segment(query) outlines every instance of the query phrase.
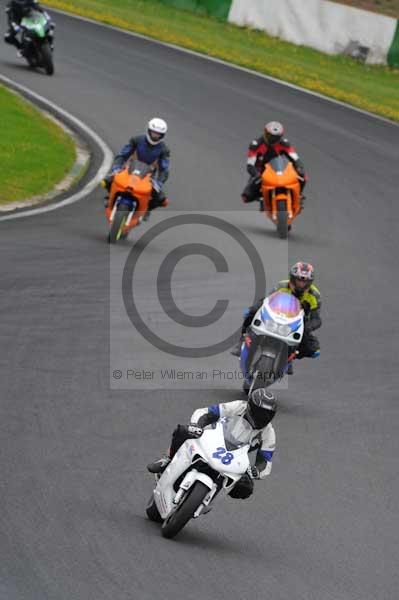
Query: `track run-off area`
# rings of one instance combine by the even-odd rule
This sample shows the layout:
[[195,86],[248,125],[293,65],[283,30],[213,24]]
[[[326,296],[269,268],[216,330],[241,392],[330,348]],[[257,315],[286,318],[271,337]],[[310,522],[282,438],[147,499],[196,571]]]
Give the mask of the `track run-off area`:
[[[171,148],[170,207],[155,212],[148,224],[132,232],[131,240],[109,249],[100,187],[77,203],[35,216],[0,223],[1,282],[0,427],[1,446],[0,598],[7,600],[177,600],[269,598],[276,600],[394,600],[399,585],[397,520],[398,474],[397,338],[399,331],[395,300],[399,293],[397,265],[399,126],[266,79],[102,26],[56,13],[55,75],[51,78],[28,70],[11,47],[3,47],[0,72],[65,109],[97,133],[116,152],[132,135],[142,132],[150,116],[162,116],[169,124],[168,144]],[[119,278],[128,255],[143,233],[181,211],[213,216],[240,228],[262,256],[269,288],[286,275],[288,266],[299,258],[314,263],[322,296],[321,359],[298,362],[286,388],[278,392],[280,409],[275,421],[277,444],[271,477],[257,483],[251,500],[217,502],[212,512],[192,523],[172,542],[162,538],[158,527],[146,519],[144,508],[154,482],[144,467],[167,448],[175,423],[187,423],[194,408],[242,398],[239,380],[193,381],[111,381],[114,369],[192,369],[228,373],[238,366],[228,351],[191,360],[169,354],[142,338],[125,316]],[[142,320],[178,346],[209,346],[238,329],[243,308],[253,301],[254,290],[247,256],[212,230],[193,228],[156,238],[143,250],[135,279]],[[256,207],[243,207],[239,195],[246,181],[245,156],[247,145],[270,119],[283,121],[309,172],[306,209],[295,223],[288,242],[282,241]],[[201,255],[184,256],[173,274],[175,304],[185,313],[196,316],[207,314],[221,297],[231,301],[220,325],[201,328],[173,327],[156,298],[159,267],[175,243],[207,243],[226,253],[230,271],[221,273]]]

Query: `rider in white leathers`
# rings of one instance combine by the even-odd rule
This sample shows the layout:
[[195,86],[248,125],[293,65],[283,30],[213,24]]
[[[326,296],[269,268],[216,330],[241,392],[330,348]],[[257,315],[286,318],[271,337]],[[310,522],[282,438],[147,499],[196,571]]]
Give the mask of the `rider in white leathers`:
[[272,465],[272,459],[276,443],[275,431],[271,422],[276,413],[276,403],[272,391],[260,388],[254,391],[247,401],[235,401],[198,409],[193,414],[188,426],[178,425],[172,434],[172,440],[168,455],[164,456],[146,467],[152,473],[162,473],[167,467],[182,444],[188,439],[201,436],[205,427],[224,417],[241,416],[245,418],[257,434],[254,435],[249,454],[256,453],[255,460],[251,460],[251,464],[246,475],[241,478],[230,493],[231,497],[245,499],[253,493],[253,479],[262,479],[271,473]]

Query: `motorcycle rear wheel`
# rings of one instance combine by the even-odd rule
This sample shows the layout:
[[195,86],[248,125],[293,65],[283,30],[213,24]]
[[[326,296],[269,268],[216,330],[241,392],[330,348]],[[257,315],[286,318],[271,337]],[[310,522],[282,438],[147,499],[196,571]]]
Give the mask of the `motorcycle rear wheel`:
[[199,481],[196,481],[182,502],[164,522],[162,526],[162,533],[163,537],[170,539],[175,537],[184,527],[192,517],[201,504],[205,497],[209,493],[209,488],[203,483]]
[[281,239],[286,239],[288,235],[288,214],[286,209],[286,205],[285,201],[281,200],[277,202],[277,228],[278,234]]

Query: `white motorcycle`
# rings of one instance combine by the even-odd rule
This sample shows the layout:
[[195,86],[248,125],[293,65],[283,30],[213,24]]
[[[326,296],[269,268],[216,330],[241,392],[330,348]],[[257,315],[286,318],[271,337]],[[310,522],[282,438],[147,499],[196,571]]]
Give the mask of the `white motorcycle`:
[[174,538],[192,518],[197,518],[211,510],[211,506],[217,496],[221,498],[227,495],[246,472],[250,465],[250,457],[253,453],[255,461],[257,448],[251,448],[251,443],[258,434],[243,417],[224,417],[204,430],[200,438],[186,440],[179,449],[170,464],[161,475],[156,475],[156,485],[146,508],[148,518],[157,522],[162,522],[162,535],[167,538]]
[[255,315],[241,346],[240,365],[244,378],[243,389],[249,394],[256,389],[268,387],[283,377],[287,370],[289,361],[302,341],[304,330],[304,312],[300,303],[296,297],[285,292],[276,292],[265,298],[263,304]]

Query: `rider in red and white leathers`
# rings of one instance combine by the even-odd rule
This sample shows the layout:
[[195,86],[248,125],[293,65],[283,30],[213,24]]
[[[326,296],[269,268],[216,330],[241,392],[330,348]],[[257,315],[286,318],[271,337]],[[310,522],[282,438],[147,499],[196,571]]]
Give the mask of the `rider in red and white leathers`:
[[[294,146],[284,137],[284,128],[282,124],[278,122],[273,121],[265,125],[264,132],[262,136],[252,141],[249,147],[247,155],[247,168],[250,178],[242,193],[242,199],[244,203],[248,203],[258,199],[261,194],[261,176],[266,164],[271,160],[277,156],[283,154],[291,161],[297,173],[302,193],[305,186],[307,178],[303,164]],[[301,205],[303,209],[305,197],[301,194]]]

